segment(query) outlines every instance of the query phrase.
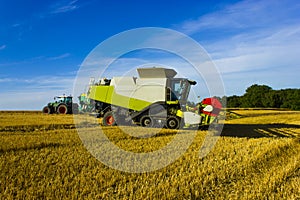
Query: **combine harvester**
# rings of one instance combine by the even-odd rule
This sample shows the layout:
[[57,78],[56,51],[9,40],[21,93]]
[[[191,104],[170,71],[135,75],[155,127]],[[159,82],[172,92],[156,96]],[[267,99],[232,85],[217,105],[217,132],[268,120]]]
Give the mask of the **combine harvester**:
[[177,73],[174,69],[160,68],[137,68],[139,78],[135,77],[114,77],[111,79],[102,78],[98,83],[90,82],[88,93],[79,95],[80,107],[81,111],[86,112],[96,112],[98,117],[102,117],[102,124],[106,126],[119,125],[129,125],[136,124],[145,127],[165,127],[171,129],[177,129],[185,127],[196,127],[208,125],[218,120],[216,119],[222,107],[221,103],[215,98],[206,98],[200,103],[194,104],[188,103],[188,98],[191,86],[196,84],[196,82],[185,78],[174,78]]

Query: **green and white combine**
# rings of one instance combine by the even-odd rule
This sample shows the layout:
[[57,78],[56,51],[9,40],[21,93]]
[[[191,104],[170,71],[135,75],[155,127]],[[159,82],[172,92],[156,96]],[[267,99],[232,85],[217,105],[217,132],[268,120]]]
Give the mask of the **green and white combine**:
[[165,127],[171,129],[178,129],[184,127],[204,125],[209,125],[215,120],[221,108],[221,104],[216,98],[209,98],[205,99],[200,103],[193,105],[195,106],[188,105],[188,98],[191,86],[196,84],[196,82],[185,78],[175,78],[177,73],[174,69],[158,68],[138,68],[139,77],[114,77],[111,79],[102,78],[99,82],[90,84],[87,94],[82,94],[79,98],[82,111],[92,112],[96,112],[98,116],[103,118],[103,125],[124,125],[135,124],[147,127]]

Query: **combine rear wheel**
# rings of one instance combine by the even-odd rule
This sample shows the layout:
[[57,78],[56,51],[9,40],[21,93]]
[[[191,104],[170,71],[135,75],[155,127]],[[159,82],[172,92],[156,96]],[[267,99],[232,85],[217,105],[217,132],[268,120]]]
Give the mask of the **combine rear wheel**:
[[64,104],[60,104],[57,108],[57,113],[60,114],[67,114],[68,113],[68,109],[66,105]]
[[181,124],[180,121],[181,121],[178,117],[172,116],[168,118],[166,124],[167,128],[170,129],[179,129]]

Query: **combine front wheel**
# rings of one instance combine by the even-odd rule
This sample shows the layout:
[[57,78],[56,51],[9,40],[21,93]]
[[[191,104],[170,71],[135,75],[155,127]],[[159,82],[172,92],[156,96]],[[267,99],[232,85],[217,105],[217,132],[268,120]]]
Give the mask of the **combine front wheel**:
[[103,117],[102,122],[104,126],[112,126],[116,125],[115,116],[114,118],[113,112],[109,111],[110,112],[105,113]]

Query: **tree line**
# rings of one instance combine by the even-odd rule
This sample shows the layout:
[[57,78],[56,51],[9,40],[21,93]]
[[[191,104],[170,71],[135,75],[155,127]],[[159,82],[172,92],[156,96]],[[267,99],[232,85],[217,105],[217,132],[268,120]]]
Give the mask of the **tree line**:
[[282,108],[294,110],[300,110],[300,89],[286,89],[274,90],[270,87],[266,85],[262,85],[254,84],[246,89],[245,95],[239,96],[235,95],[226,97],[219,98],[223,103],[226,102],[226,107],[231,108]]

